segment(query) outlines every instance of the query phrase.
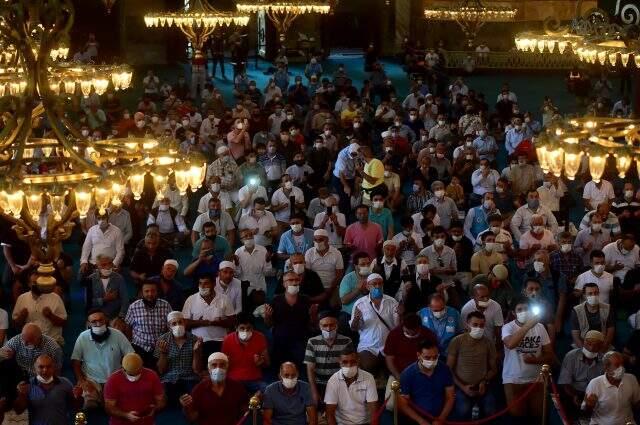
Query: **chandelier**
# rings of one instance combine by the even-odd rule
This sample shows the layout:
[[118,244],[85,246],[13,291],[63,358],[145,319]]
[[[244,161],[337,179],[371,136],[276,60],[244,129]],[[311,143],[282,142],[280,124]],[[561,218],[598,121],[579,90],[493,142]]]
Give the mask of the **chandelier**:
[[576,16],[569,25],[562,25],[553,17],[547,18],[544,23],[543,33],[527,32],[517,34],[515,38],[516,49],[526,52],[551,53],[557,52],[563,55],[566,50],[574,53],[581,62],[604,65],[608,63],[612,66],[620,64],[626,67],[633,63],[640,69],[640,28],[636,25],[620,25],[611,22],[607,13],[600,9],[591,9],[580,17],[579,2],[576,11]]
[[176,26],[184,33],[194,49],[194,58],[201,60],[204,56],[202,51],[204,44],[217,27],[234,25],[241,26],[246,26],[249,21],[249,16],[234,12],[219,11],[208,4],[206,0],[191,0],[187,9],[185,11],[153,13],[145,15],[144,20],[147,27],[167,27]]
[[535,139],[536,152],[540,166],[545,173],[550,172],[559,178],[563,172],[569,180],[574,180],[583,164],[587,165],[592,178],[596,183],[600,181],[604,172],[608,157],[614,157],[619,177],[623,179],[632,163],[636,161],[636,167],[640,159],[640,121],[636,120],[616,118],[582,117],[559,122],[549,127]]
[[455,5],[440,6],[423,9],[426,19],[434,21],[455,21],[461,28],[465,36],[469,48],[473,47],[475,40],[480,29],[488,22],[509,22],[514,20],[517,13],[518,9],[504,6],[486,6],[479,0],[463,0]]
[[[64,103],[74,94],[87,96],[94,92],[100,94],[111,88],[121,90],[130,87],[133,72],[127,66],[89,65],[64,62],[68,52],[68,33],[73,21],[74,11],[71,0],[54,0],[35,2],[28,0],[10,0],[0,3],[0,93],[13,107],[14,113],[0,133],[0,215],[11,222],[18,237],[30,246],[32,255],[41,263],[37,282],[50,290],[55,283],[52,262],[58,259],[62,248],[61,243],[69,237],[76,218],[85,218],[93,204],[101,214],[111,205],[118,205],[127,188],[137,200],[141,196],[146,175],[151,174],[156,192],[163,192],[171,173],[182,193],[200,188],[206,169],[205,159],[197,156],[186,157],[179,154],[172,141],[146,138],[118,138],[94,141],[83,136],[64,114]],[[34,124],[44,117],[51,129],[44,137],[35,137],[32,133]]]
[[275,27],[278,33],[280,42],[284,43],[286,38],[286,34],[293,23],[300,15],[311,13],[328,14],[331,9],[331,5],[321,2],[302,0],[274,1],[274,2],[259,0],[242,0],[236,5],[239,11],[247,13],[251,13],[264,12]]

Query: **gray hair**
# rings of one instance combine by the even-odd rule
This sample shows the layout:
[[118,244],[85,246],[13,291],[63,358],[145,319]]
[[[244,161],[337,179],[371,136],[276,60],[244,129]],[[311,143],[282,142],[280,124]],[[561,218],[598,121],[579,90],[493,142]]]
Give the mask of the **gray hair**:
[[605,368],[608,367],[613,357],[623,357],[621,353],[614,350],[606,352],[603,356],[603,364]]

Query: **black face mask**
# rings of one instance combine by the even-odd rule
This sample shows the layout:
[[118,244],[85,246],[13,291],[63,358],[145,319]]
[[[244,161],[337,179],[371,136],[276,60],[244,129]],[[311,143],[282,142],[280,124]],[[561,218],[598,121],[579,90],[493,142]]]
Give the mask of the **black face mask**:
[[305,160],[301,160],[297,161],[294,161],[294,163],[298,166],[303,166],[305,162],[303,161]]
[[110,334],[110,330],[107,326],[107,330],[101,335],[99,335],[95,334],[91,329],[90,331],[92,339],[97,342],[100,343],[104,341],[109,338]]
[[217,235],[213,234],[215,235],[207,235],[206,238],[213,241],[215,240]]
[[37,285],[33,285],[31,288],[31,292],[35,295],[41,295],[42,293],[40,289]]
[[155,307],[157,300],[153,300],[151,301],[143,298],[142,300],[146,307],[151,308]]

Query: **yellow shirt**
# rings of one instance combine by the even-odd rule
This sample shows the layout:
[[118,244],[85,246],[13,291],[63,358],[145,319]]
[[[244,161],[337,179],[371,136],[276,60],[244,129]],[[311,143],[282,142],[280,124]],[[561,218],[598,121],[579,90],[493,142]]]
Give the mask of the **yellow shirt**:
[[362,188],[366,189],[370,189],[380,185],[384,182],[384,164],[379,160],[374,158],[369,162],[364,165],[363,170],[367,175],[376,178],[376,182],[372,184],[368,182],[364,177],[362,183]]

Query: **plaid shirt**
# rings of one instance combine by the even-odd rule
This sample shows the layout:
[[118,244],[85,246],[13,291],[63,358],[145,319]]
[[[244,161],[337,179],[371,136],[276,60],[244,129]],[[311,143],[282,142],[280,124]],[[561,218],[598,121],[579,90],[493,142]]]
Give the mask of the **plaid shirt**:
[[132,344],[136,345],[142,348],[147,352],[151,352],[155,347],[158,337],[167,332],[167,316],[172,310],[170,304],[166,301],[162,299],[157,299],[156,305],[151,308],[146,307],[142,299],[132,302],[129,308],[126,316],[125,321],[132,329]]
[[[168,369],[161,377],[161,383],[175,383],[179,380],[195,381],[199,380],[192,367],[193,363],[194,346],[197,339],[192,333],[188,332],[185,333],[186,340],[181,347],[178,346],[171,332],[167,332],[159,337],[157,341],[166,341],[168,346],[168,351],[167,355],[168,363]],[[155,359],[160,357],[160,352],[156,344],[154,355]]]
[[558,249],[550,254],[550,266],[553,271],[564,274],[571,281],[581,273],[583,268],[583,264],[581,256],[572,251],[566,254],[562,254]]
[[34,377],[36,374],[34,367],[35,360],[42,354],[47,354],[54,360],[60,371],[62,367],[63,355],[61,348],[55,340],[49,336],[43,335],[40,345],[32,349],[26,347],[20,335],[15,335],[4,345],[14,351],[14,357],[17,363],[23,371],[29,375],[29,377]]
[[222,161],[220,159],[216,159],[207,167],[206,177],[207,181],[212,176],[216,176],[220,178],[223,185],[229,185],[227,186],[237,187],[242,180],[242,177],[239,171],[239,167],[234,160]]

